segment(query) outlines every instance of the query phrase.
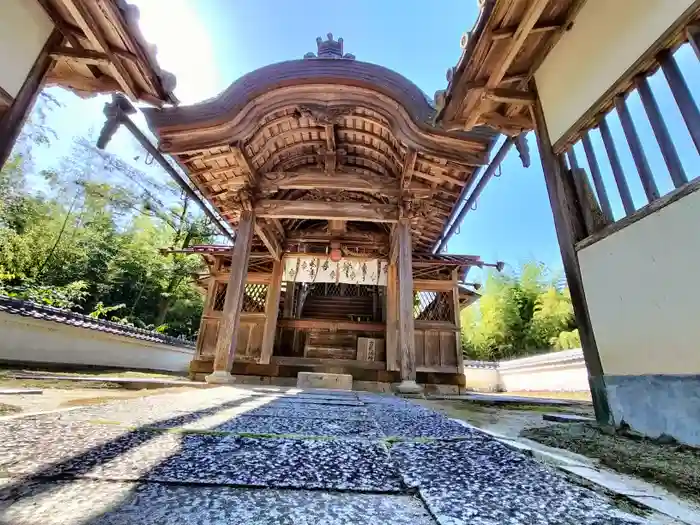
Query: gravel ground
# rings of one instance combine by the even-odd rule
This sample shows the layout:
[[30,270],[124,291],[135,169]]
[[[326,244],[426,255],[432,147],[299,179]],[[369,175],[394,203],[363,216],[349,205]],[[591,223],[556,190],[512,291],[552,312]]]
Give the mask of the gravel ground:
[[506,447],[477,430],[468,429],[423,406],[393,396],[315,391],[300,393],[295,390],[273,392],[263,389],[225,387],[126,400],[64,412],[0,421],[0,525],[213,524],[407,524],[471,525],[490,524],[621,524],[644,523],[643,519],[620,512],[609,499],[569,482],[564,476]]

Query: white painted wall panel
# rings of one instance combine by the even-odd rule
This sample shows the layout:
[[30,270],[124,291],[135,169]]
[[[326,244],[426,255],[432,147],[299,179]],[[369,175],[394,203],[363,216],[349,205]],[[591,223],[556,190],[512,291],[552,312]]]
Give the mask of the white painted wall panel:
[[552,142],[556,142],[623,74],[681,15],[692,4],[694,0],[588,0],[576,18],[573,28],[564,34],[537,72],[535,78]]
[[12,96],[16,96],[26,77],[50,34],[53,29],[53,24],[41,7],[35,0],[0,0],[0,86]]
[[586,297],[589,307],[591,320],[605,375],[678,374],[700,374],[700,286],[699,282],[700,240],[700,190],[691,194],[583,249],[578,253]]
[[85,365],[123,368],[128,369],[146,369],[179,372],[186,372],[194,355],[194,349],[149,342],[127,337],[41,320],[0,312],[0,360],[43,363]]

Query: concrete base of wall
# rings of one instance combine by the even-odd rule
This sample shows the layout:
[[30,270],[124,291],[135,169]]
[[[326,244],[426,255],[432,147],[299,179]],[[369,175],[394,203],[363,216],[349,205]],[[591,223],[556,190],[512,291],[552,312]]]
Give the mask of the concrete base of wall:
[[693,446],[700,446],[700,375],[652,375],[630,376],[610,376],[606,375],[604,379],[611,411],[616,426],[626,424],[633,430],[652,438],[669,436],[682,443]]

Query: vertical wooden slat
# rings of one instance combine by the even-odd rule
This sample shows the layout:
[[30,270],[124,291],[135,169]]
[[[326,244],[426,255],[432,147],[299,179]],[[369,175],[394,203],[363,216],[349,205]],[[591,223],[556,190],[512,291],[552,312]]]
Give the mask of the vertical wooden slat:
[[242,211],[237,230],[236,242],[232,254],[230,275],[225,298],[224,308],[220,322],[219,333],[217,339],[214,366],[214,372],[211,376],[207,376],[207,381],[214,382],[221,379],[231,371],[233,365],[238,337],[245,284],[254,228],[254,213],[250,211]]
[[579,168],[570,171],[583,220],[586,230],[586,237],[597,232],[610,223],[604,216],[596,199],[593,190],[590,185],[585,169]]
[[398,345],[398,307],[397,286],[398,276],[396,262],[390,262],[388,268],[386,302],[387,300],[386,309],[387,313],[385,338],[386,340],[386,366],[388,371],[399,371],[400,367],[398,358],[399,354]]
[[[602,365],[595,338],[586,300],[578,258],[575,247],[576,233],[583,226],[575,224],[576,216],[569,211],[576,204],[570,202],[569,193],[566,189],[560,164],[554,154],[539,96],[533,108],[537,140],[548,194],[564,268],[569,288],[576,321],[579,330],[584,358],[587,367],[590,387],[597,420],[600,424],[609,425],[614,423],[608,402]],[[537,92],[534,80],[531,84],[532,91]]]
[[398,246],[398,307],[399,329],[400,369],[402,385],[405,383],[409,390],[415,385],[416,373],[415,339],[414,332],[413,301],[414,295],[412,269],[411,225],[409,219],[400,219],[396,227]]
[[696,56],[700,61],[700,25],[696,24],[687,27],[686,32],[687,38],[689,43],[695,52]]
[[624,132],[644,190],[649,203],[659,198],[659,193],[645,153],[635,126],[630,113],[624,96],[617,96],[615,99],[615,104],[622,126]]
[[[38,95],[46,75],[54,66],[55,60],[51,55],[52,51],[61,44],[64,38],[58,29],[54,29],[48,38],[9,108],[0,119],[0,170],[8,159],[14,145],[25,121],[31,110]],[[6,52],[10,53],[11,49],[7,47]]]
[[579,169],[579,165],[573,145],[567,150],[566,156],[567,155],[568,160],[570,169],[572,170]]
[[604,184],[596,157],[592,145],[588,130],[583,134],[582,141],[588,162],[599,203],[602,211],[604,215],[609,222],[613,222],[614,219],[611,207]]
[[648,77],[640,76],[635,79],[635,83],[646,112],[653,131],[672,180],[676,188],[680,187],[688,182],[687,176],[681,162],[666,125],[664,121],[655,98],[649,84]]
[[657,57],[667,81],[685,122],[692,139],[699,153],[700,153],[700,112],[674,58],[671,53],[666,51]]
[[616,183],[625,212],[628,215],[635,212],[635,208],[626,178],[607,122],[605,118],[602,118],[599,123],[599,127],[603,141]]
[[284,262],[281,260],[275,260],[273,264],[273,270],[271,280],[268,286],[266,301],[265,314],[266,317],[264,327],[263,336],[260,359],[260,364],[269,364],[271,358],[273,353],[275,338],[277,331],[277,320],[278,318]]

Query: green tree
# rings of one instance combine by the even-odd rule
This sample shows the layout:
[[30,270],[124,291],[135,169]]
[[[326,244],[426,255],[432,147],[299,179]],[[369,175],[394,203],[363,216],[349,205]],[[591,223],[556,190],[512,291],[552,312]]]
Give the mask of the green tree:
[[564,287],[560,276],[552,274],[541,264],[527,263],[517,273],[500,273],[492,272],[487,275],[481,298],[478,302],[462,312],[462,334],[463,346],[469,358],[489,360],[501,360],[552,348],[570,347],[576,343],[575,326],[572,307],[568,289]]

